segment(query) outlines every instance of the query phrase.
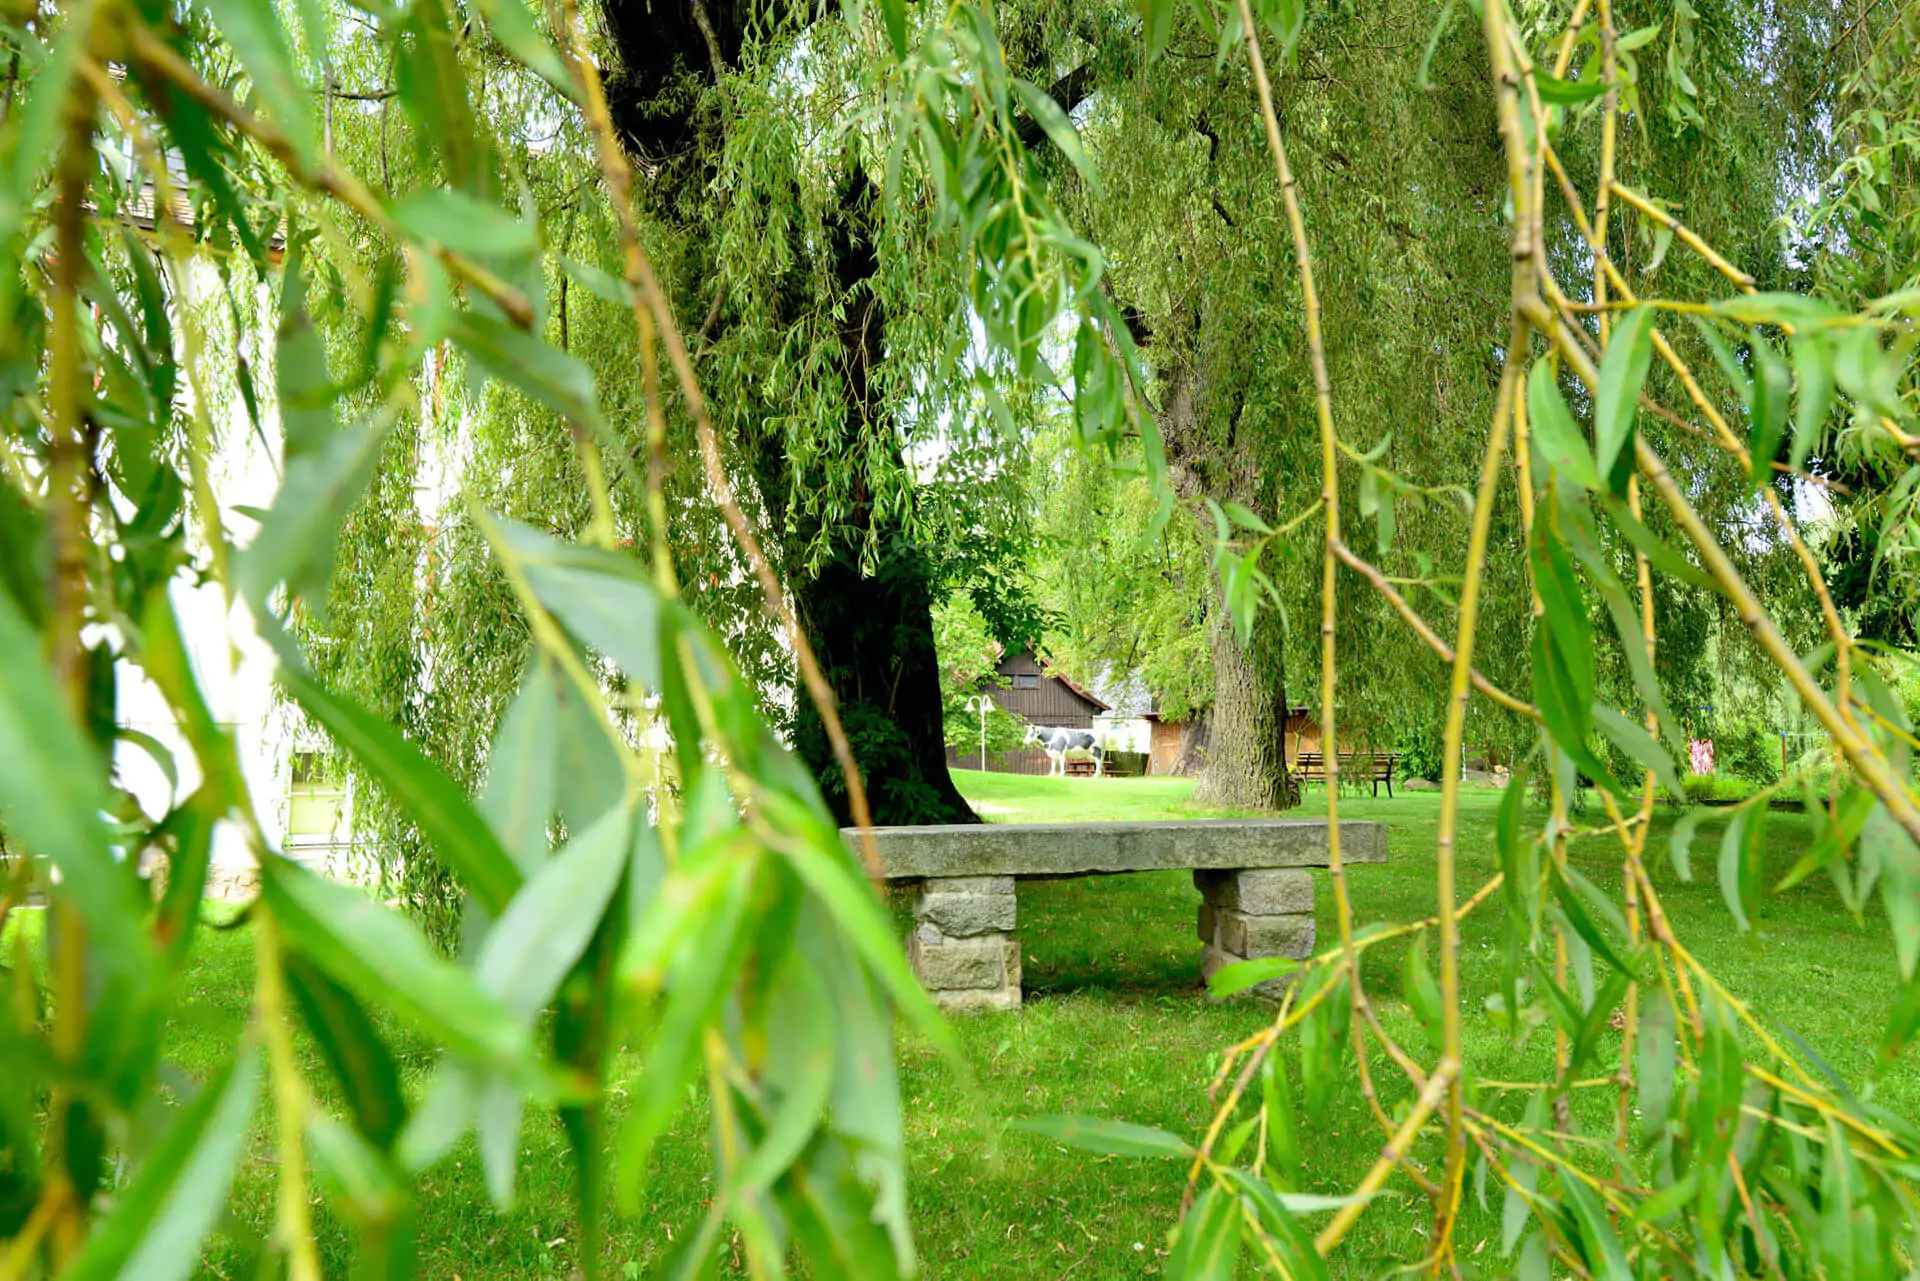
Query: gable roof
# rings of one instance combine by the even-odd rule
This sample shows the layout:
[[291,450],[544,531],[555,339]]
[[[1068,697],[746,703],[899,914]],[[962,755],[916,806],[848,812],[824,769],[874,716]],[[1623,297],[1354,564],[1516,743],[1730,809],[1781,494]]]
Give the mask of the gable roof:
[[1072,692],[1101,711],[1111,711],[1111,706],[1073,681],[1049,662],[1042,661],[1048,675],[1055,677]]

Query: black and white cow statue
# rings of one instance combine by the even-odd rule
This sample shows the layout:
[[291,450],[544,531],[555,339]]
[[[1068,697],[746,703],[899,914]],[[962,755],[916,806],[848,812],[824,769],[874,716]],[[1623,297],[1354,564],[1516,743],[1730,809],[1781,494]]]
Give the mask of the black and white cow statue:
[[1051,761],[1050,776],[1064,776],[1067,753],[1072,752],[1089,752],[1095,763],[1095,777],[1102,777],[1104,773],[1104,750],[1099,738],[1091,731],[1067,727],[1048,727],[1029,725],[1022,745],[1040,744]]

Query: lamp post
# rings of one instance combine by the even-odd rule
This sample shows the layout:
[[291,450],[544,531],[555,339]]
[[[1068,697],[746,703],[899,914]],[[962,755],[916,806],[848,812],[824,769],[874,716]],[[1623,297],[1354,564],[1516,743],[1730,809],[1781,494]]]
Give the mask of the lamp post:
[[986,771],[985,758],[986,716],[990,708],[994,706],[993,700],[985,695],[976,695],[968,698],[965,704],[966,710],[977,711],[979,718],[979,759],[982,772]]

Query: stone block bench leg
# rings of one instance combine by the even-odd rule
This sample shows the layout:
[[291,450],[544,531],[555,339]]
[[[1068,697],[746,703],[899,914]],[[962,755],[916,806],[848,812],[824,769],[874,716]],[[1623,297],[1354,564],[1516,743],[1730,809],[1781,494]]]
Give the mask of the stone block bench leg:
[[[1315,953],[1314,885],[1310,873],[1295,868],[1235,871],[1195,870],[1192,879],[1204,898],[1198,914],[1197,932],[1204,945],[1202,976],[1209,979],[1218,969],[1244,960],[1277,956],[1304,960]],[[1267,1001],[1279,1001],[1294,978],[1291,974],[1256,985],[1248,994]]]
[[1021,1005],[1021,958],[1018,939],[1013,934],[1017,922],[1015,880],[1012,876],[925,878],[915,895],[916,926],[907,943],[913,971],[935,1002],[947,1010],[1016,1009]]

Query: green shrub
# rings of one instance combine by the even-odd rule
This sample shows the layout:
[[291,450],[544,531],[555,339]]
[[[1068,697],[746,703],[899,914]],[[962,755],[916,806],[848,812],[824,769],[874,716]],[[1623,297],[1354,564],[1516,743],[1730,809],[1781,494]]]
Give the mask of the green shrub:
[[1780,779],[1779,737],[1756,720],[1738,719],[1725,721],[1715,729],[1716,772],[1737,777],[1757,785],[1768,786]]
[[1443,766],[1442,737],[1436,727],[1430,725],[1415,729],[1402,729],[1397,736],[1396,748],[1401,758],[1401,768],[1406,778],[1421,778],[1438,783]]

